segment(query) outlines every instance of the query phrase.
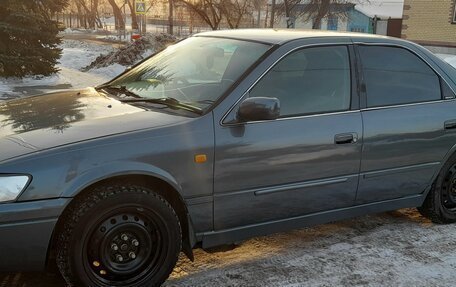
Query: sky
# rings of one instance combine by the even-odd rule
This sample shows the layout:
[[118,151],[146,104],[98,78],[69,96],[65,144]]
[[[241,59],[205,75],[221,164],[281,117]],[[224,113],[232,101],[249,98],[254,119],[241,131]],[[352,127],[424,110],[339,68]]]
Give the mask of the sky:
[[364,2],[363,0],[352,0],[357,3],[363,2],[365,3],[357,4],[356,9],[371,17],[377,16],[381,18],[402,18],[404,0],[369,0]]

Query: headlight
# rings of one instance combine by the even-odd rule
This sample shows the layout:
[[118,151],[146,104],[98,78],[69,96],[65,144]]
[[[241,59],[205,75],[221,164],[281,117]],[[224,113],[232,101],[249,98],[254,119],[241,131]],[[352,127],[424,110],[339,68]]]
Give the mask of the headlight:
[[0,202],[13,201],[18,197],[21,192],[25,189],[31,178],[26,175],[0,175]]

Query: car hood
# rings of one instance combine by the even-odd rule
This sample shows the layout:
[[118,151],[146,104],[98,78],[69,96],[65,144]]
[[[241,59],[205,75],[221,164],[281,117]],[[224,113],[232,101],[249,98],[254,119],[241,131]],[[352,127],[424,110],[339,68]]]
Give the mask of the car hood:
[[77,142],[143,129],[161,127],[189,120],[190,118],[157,112],[126,104],[97,91],[92,88],[82,90],[58,92],[44,95],[8,101],[0,103],[0,161],[42,150]]

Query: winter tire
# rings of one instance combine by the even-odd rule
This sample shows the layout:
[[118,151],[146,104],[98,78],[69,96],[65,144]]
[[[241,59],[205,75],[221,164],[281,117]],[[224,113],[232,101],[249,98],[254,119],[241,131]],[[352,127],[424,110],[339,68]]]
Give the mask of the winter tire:
[[165,199],[150,189],[133,185],[111,185],[96,188],[75,201],[65,213],[57,238],[57,264],[64,278],[70,285],[79,286],[159,286],[167,279],[174,267],[181,249],[182,235],[178,217],[173,209]]
[[417,209],[421,214],[436,223],[444,224],[445,223],[452,223],[456,222],[456,155],[453,155],[442,168],[441,171],[433,185],[423,205]]

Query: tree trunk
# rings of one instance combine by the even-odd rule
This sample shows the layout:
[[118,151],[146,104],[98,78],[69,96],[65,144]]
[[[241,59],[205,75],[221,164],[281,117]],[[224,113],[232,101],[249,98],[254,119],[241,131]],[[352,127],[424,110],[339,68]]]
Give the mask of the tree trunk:
[[264,21],[264,28],[267,28],[267,23],[269,12],[269,5],[266,5],[266,13]]
[[132,21],[132,28],[133,30],[137,30],[139,29],[138,20],[135,9],[134,4],[134,0],[128,0],[128,2],[127,2],[130,9]]
[[83,26],[82,17],[81,7],[79,5],[75,6],[77,7],[77,28],[79,28]]
[[261,11],[262,10],[258,9],[257,14],[257,28],[260,28],[260,24],[261,26],[260,22],[261,20],[260,19],[261,15]]
[[91,0],[91,5],[90,10],[91,8],[90,15],[90,25],[91,29],[95,29],[97,25],[97,14],[99,1],[97,0]]
[[288,28],[292,27],[290,25],[290,16],[291,14],[290,9],[291,11],[290,6],[288,0],[284,0],[285,15],[286,19],[287,27]]
[[169,34],[173,35],[173,19],[174,9],[174,5],[173,0],[168,0],[169,2],[169,14],[168,18],[169,26]]
[[116,3],[115,0],[108,0],[109,3],[112,7],[115,19],[115,29],[118,30],[125,30],[125,22],[123,18],[122,12]]
[[276,0],[272,0],[271,6],[270,19],[270,28],[273,28],[274,27],[275,9]]
[[323,18],[328,14],[330,6],[330,1],[332,0],[321,0],[320,6],[319,7],[318,12],[315,19],[314,20],[313,27],[311,28],[316,29],[321,29],[321,23]]

